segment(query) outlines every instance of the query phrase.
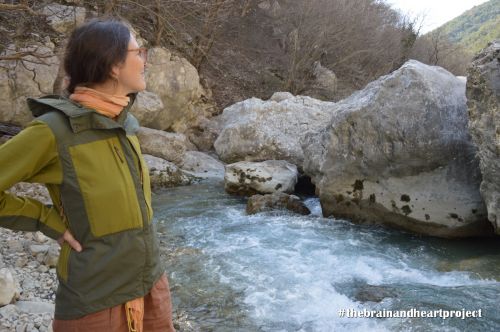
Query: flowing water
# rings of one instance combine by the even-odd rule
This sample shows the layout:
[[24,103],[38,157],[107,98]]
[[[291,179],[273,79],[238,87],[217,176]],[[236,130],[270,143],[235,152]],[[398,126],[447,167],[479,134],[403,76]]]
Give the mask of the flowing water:
[[[311,216],[302,216],[284,211],[276,211],[250,215],[245,214],[246,199],[225,194],[221,181],[165,190],[154,195],[155,213],[163,251],[162,256],[168,271],[174,306],[174,316],[179,322],[178,329],[182,331],[447,331],[500,331],[500,314],[498,304],[500,297],[500,241],[496,239],[447,240],[422,237],[374,226],[355,225],[346,221],[322,217],[318,198],[306,198],[305,202],[312,212]],[[340,317],[340,310],[412,310],[481,310],[481,318],[354,318]]]

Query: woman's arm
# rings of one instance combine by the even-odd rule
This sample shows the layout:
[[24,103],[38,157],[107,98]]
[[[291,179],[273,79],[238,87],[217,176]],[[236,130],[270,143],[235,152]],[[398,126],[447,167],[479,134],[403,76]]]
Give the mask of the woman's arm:
[[40,231],[54,239],[60,239],[66,231],[66,227],[57,210],[52,206],[47,206],[32,198],[20,197],[4,192],[19,182],[30,182],[60,184],[62,180],[62,172],[57,150],[55,137],[49,127],[44,122],[34,121],[25,129],[8,141],[0,146],[0,226],[15,230],[32,231]]

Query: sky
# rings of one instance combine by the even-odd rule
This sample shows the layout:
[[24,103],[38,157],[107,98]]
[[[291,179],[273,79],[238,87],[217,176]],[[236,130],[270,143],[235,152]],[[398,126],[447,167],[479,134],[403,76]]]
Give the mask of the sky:
[[420,16],[424,15],[424,22],[421,30],[421,34],[424,34],[438,27],[456,17],[460,15],[467,10],[473,7],[488,1],[489,0],[386,0],[386,2],[394,8],[399,10],[406,14],[408,14],[412,17]]

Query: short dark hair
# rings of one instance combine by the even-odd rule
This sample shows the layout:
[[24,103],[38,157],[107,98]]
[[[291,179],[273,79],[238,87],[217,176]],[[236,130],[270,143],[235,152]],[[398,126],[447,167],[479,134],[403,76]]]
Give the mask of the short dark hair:
[[124,23],[116,19],[93,19],[80,26],[73,31],[69,39],[66,49],[64,61],[64,68],[69,79],[69,83],[67,89],[68,93],[73,93],[76,86],[92,83],[101,83],[110,78],[112,67],[126,59],[128,46],[130,39],[130,31]]

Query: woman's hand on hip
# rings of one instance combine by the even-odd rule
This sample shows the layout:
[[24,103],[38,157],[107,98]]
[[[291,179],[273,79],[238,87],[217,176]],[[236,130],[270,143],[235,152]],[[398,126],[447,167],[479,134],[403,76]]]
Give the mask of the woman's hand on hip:
[[76,240],[70,232],[69,230],[66,230],[63,234],[57,241],[61,246],[64,242],[67,242],[75,251],[80,252],[82,251],[82,247],[80,243]]

